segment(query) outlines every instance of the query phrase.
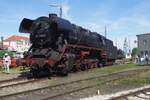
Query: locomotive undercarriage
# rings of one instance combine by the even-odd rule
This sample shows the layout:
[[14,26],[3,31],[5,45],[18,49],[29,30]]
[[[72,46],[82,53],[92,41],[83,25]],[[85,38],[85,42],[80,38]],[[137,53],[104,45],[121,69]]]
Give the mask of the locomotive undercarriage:
[[48,66],[40,67],[37,65],[32,65],[32,67],[30,67],[30,72],[28,76],[30,78],[37,78],[46,77],[50,78],[52,74],[52,69]]
[[[50,54],[54,56],[51,58],[55,58],[53,57],[56,56],[57,59],[54,60],[58,60],[53,64],[52,62],[48,63],[49,62],[45,63],[45,58],[41,59],[35,59],[33,60],[37,63],[31,64],[30,65],[30,74],[29,76],[37,78],[42,77],[48,76],[49,77],[53,75],[57,75],[66,76],[68,73],[73,72],[83,71],[94,68],[103,66],[104,65],[103,61],[105,61],[105,58],[102,58],[101,55],[102,54],[101,50],[95,48],[85,47],[86,46],[72,45],[68,44],[64,46],[63,47],[61,50],[53,50],[49,52],[57,54],[57,56],[56,55]],[[59,57],[57,57],[58,55]],[[58,54],[59,52],[59,55]]]

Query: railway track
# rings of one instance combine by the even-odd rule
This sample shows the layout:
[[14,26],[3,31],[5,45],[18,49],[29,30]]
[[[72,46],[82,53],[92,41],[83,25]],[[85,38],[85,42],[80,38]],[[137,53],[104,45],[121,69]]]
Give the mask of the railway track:
[[[18,92],[20,90],[24,90],[25,89],[27,91],[25,88],[28,88],[28,86],[32,86],[32,84],[35,84],[40,82],[44,82],[47,80],[45,78],[41,79],[32,79],[28,80],[27,78],[14,78],[14,81],[13,79],[9,80],[5,80],[0,82],[0,98],[2,96],[11,94],[16,93],[16,90]],[[33,89],[35,89],[34,87]]]
[[150,84],[149,86],[145,86],[143,87],[130,90],[123,92],[117,93],[116,95],[112,95],[110,98],[109,96],[109,100],[150,100]]
[[18,77],[10,79],[0,81],[0,88],[4,86],[15,84],[22,82],[27,80],[27,78],[23,77]]
[[[140,68],[140,69],[131,70],[119,72],[114,73],[105,75],[98,76],[84,79],[72,81],[70,82],[66,82],[54,85],[48,86],[43,87],[30,90],[18,92],[9,94],[2,95],[1,94],[0,99],[7,100],[11,99],[12,100],[20,100],[21,98],[41,100],[41,99],[45,100],[49,99],[53,99],[69,94],[80,91],[91,88],[104,84],[124,78],[128,77],[141,73],[141,72],[150,71],[149,67],[144,69]],[[97,83],[93,83],[93,81],[97,81]]]
[[[57,100],[57,98],[62,98],[60,97],[66,95],[70,94],[84,90],[91,88],[97,87],[97,86],[109,83],[110,82],[116,81],[124,78],[130,77],[134,75],[139,74],[139,71],[138,73],[139,70],[136,70],[138,71],[128,75],[123,75],[123,73],[118,73],[116,74],[120,76],[118,77],[113,78],[114,76],[110,78],[109,76],[108,80],[106,77],[105,80],[98,83],[97,83],[90,85],[78,88],[76,88],[72,90],[66,91],[62,93],[51,96],[48,96],[48,97],[41,100],[55,100],[56,99]],[[112,100],[117,100],[115,98]]]
[[6,84],[6,81],[2,83],[0,83],[0,90],[2,90],[4,88],[14,87],[15,86],[27,84],[33,82],[37,82],[42,80],[40,79],[41,80],[37,79],[31,79],[29,80],[25,78],[20,78],[15,81],[7,82]]

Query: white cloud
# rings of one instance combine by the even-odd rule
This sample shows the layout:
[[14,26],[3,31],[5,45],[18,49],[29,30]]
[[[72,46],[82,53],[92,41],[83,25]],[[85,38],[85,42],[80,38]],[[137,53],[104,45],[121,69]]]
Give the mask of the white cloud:
[[[136,35],[139,34],[150,32],[150,20],[149,20],[143,16],[133,15],[135,16],[122,17],[118,19],[113,21],[105,19],[104,21],[103,19],[103,22],[99,21],[95,22],[92,22],[80,23],[80,26],[84,26],[82,27],[92,30],[90,31],[95,31],[103,35],[104,35],[104,29],[105,25],[108,25],[107,26],[108,38],[112,39],[114,42],[115,45],[117,40],[117,46],[122,49],[123,47],[125,37],[127,37],[130,41],[130,45],[131,49],[135,47],[137,47],[137,43],[136,45],[134,41],[137,40]],[[104,22],[105,22],[107,23],[105,24]]]
[[150,20],[147,19],[143,17],[137,15],[136,17],[132,16],[127,17],[123,17],[111,23],[111,31],[114,32],[118,32],[116,33],[121,32],[123,32],[129,34],[133,34],[135,35],[139,33],[142,33],[150,31],[149,26],[150,28]]

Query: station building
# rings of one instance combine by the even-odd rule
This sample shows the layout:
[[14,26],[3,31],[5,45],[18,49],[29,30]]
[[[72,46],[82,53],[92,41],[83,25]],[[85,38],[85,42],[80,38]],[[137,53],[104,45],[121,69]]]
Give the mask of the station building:
[[139,54],[141,57],[145,57],[145,55],[148,55],[150,58],[150,33],[144,33],[146,34],[141,34],[137,35],[137,41],[138,39],[137,43],[138,43]]
[[31,45],[28,37],[13,35],[11,36],[7,37],[9,38],[4,39],[3,44],[4,48],[7,48],[9,50],[18,52],[23,53],[23,52],[28,50],[30,46]]

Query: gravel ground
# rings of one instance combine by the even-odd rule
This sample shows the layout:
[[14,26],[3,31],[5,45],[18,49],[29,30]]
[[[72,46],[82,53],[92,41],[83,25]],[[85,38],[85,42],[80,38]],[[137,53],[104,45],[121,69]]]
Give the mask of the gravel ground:
[[0,74],[0,81],[6,80],[19,77],[21,74],[9,74],[3,73],[5,74]]
[[[86,89],[79,92],[72,93],[68,95],[60,96],[59,98],[53,99],[52,100],[78,100],[82,98],[92,97],[98,95],[98,91],[99,91],[99,95],[105,95],[111,93],[115,93],[119,91],[132,89],[140,87],[138,86],[133,86],[125,87],[127,86],[122,87],[124,86],[120,87],[113,87],[113,88],[109,86],[105,85],[105,87],[103,84],[102,86],[98,86],[93,88]],[[89,99],[92,100],[104,100],[102,99]],[[48,99],[50,100],[52,99]],[[87,98],[86,100],[88,100]]]
[[[131,93],[135,93],[137,91],[145,89],[149,89],[150,87],[150,85],[146,86],[144,86],[139,88],[131,89],[123,91],[110,94],[104,95],[98,95],[87,98],[81,99],[82,100],[116,100],[116,97],[124,95]],[[133,95],[132,95],[125,97],[129,100],[149,100],[150,99],[150,95],[146,95],[142,93],[138,93],[137,96]],[[148,94],[150,94],[149,90],[145,92]],[[123,99],[118,99],[121,100],[126,100],[122,98]],[[146,98],[148,99],[143,99]]]
[[[62,96],[61,95],[58,99],[58,97],[55,99],[52,100],[77,100],[81,98],[89,97],[93,97],[93,96],[97,95],[98,92],[98,90],[100,95],[105,95],[115,93],[120,91],[133,89],[136,88],[147,85],[144,83],[140,84],[136,82],[134,83],[133,83],[134,81],[129,82],[124,84],[125,83],[114,81],[116,82],[112,82],[105,84],[92,88],[90,88],[77,92]],[[132,76],[134,77],[138,78],[137,79],[142,77],[136,76]],[[102,99],[95,99],[98,100],[104,100]],[[89,99],[92,100],[96,100],[94,99]],[[150,70],[149,73],[147,74],[150,74]],[[150,84],[150,83],[146,83],[149,84]],[[144,71],[143,73],[145,73]],[[122,80],[124,80],[123,78]]]
[[[41,91],[41,90],[30,93],[22,94],[18,96],[7,98],[5,99],[10,100],[25,100],[23,99],[30,100],[40,100],[44,98],[48,98],[47,97],[56,95],[63,92],[63,93],[69,91],[76,89],[80,89],[80,88],[95,84],[97,84],[97,83],[112,79],[116,78],[118,76],[126,75],[130,75],[131,72],[126,72],[126,74],[117,74],[107,77],[99,78],[101,79],[96,79],[85,81],[80,82],[76,83],[73,83],[68,85],[55,87],[48,89],[48,88]],[[77,92],[67,95],[59,97],[61,98],[56,98],[56,100],[74,100],[85,97],[90,96],[91,96],[95,95],[97,91],[100,88],[98,87],[94,87],[96,88],[92,88],[86,89],[82,91]],[[56,83],[58,80],[59,79],[59,82],[65,81],[65,82],[68,81],[68,80],[71,81],[71,79],[70,79],[67,77],[68,78],[56,78],[56,81],[52,80],[51,81],[52,83],[50,84]],[[40,84],[43,86],[43,83]],[[55,100],[55,98],[52,99]],[[99,85],[102,86],[104,85]],[[64,80],[66,79],[66,81]],[[107,85],[106,83],[105,85]]]
[[17,85],[10,87],[6,87],[2,88],[0,92],[0,96],[6,95],[19,92],[24,91],[35,89],[41,87],[48,86],[48,80],[41,80],[43,81],[39,81],[37,84],[37,82],[27,83],[23,85],[19,85],[15,86]]
[[[92,77],[99,75],[103,75],[107,73],[105,72],[99,71],[96,70],[102,70],[100,69],[93,69],[91,70],[90,70],[82,72],[72,73],[68,75],[70,76],[65,77],[61,78],[63,77],[52,77],[52,79],[47,82],[41,83],[32,84],[31,86],[31,84],[27,86],[23,86],[18,90],[15,91],[19,91],[34,88],[32,87],[37,88],[38,88],[43,86],[59,84],[65,82],[67,82],[75,80],[87,78]],[[62,86],[60,90],[59,87],[56,92],[56,88],[50,89],[49,91],[49,89],[42,91],[39,92],[37,91],[33,93],[29,93],[24,95],[17,96],[17,98],[15,97],[11,97],[6,99],[9,100],[40,100],[42,98],[47,96],[48,95],[53,95],[60,92],[60,91],[64,91],[72,89],[70,87],[74,86],[75,87],[82,87],[76,84],[63,88]],[[92,88],[75,93],[71,94],[70,93],[68,97],[68,95],[63,97],[58,98],[55,100],[77,100],[77,99],[91,96],[96,95],[98,89],[102,94],[106,94],[110,92],[107,91],[113,90],[110,88],[113,88],[113,86],[110,86],[109,84],[104,86]],[[87,84],[92,84],[89,82],[83,83],[86,84],[81,86],[85,86]],[[113,89],[114,92],[115,91],[120,91],[118,90]],[[39,95],[35,97],[34,95]],[[109,71],[107,72],[108,74],[109,72]],[[16,76],[14,75],[13,75],[14,77]],[[116,88],[118,86],[114,87]],[[125,88],[124,86],[123,89]]]

